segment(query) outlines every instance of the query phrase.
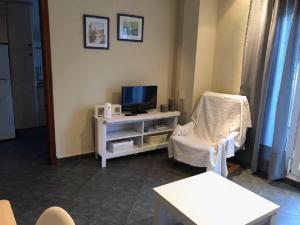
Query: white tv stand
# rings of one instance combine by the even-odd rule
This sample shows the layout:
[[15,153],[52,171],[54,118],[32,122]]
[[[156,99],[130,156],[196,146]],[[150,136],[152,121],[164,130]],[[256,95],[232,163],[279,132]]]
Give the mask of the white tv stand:
[[[104,119],[103,117],[99,117],[95,116],[95,155],[97,159],[99,154],[101,157],[101,163],[102,167],[106,167],[106,160],[112,158],[154,150],[168,147],[168,141],[161,143],[155,144],[151,144],[144,143],[144,137],[148,135],[167,133],[169,137],[175,128],[177,124],[178,118],[180,116],[180,112],[177,111],[173,112],[166,112],[150,111],[145,114],[141,114],[133,116],[117,115],[109,119]],[[111,152],[107,150],[107,141],[123,140],[121,139],[132,139],[134,142],[134,147],[130,149],[125,149],[121,151],[117,152]],[[153,124],[158,123],[166,126],[165,128],[159,129],[153,129]]]

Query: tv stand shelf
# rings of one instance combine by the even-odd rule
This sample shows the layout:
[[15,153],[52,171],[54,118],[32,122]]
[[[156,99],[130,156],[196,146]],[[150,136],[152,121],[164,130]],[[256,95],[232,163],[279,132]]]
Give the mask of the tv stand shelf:
[[122,131],[118,131],[107,133],[107,141],[120,140],[118,139],[130,138],[135,137],[142,136],[142,133],[140,133],[134,130],[120,130]]
[[[99,117],[95,116],[95,155],[97,159],[100,154],[101,158],[101,166],[106,168],[106,160],[108,159],[134,154],[165,148],[168,146],[168,141],[163,142],[154,144],[144,143],[144,136],[151,135],[158,135],[166,133],[169,137],[177,125],[178,117],[180,116],[180,112],[177,111],[173,112],[166,112],[150,111],[145,114],[139,114],[134,116],[116,115],[109,119],[104,119],[103,117]],[[107,143],[111,141],[118,141],[127,140],[129,139],[133,140],[134,144],[131,149],[122,149],[121,151],[113,152],[108,151]],[[162,128],[156,129],[154,128],[157,123],[164,126]]]

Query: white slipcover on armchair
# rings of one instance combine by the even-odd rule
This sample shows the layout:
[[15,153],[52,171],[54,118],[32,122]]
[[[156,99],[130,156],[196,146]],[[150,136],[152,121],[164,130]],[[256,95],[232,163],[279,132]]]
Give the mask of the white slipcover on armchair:
[[170,158],[174,157],[176,160],[198,167],[207,167],[207,171],[213,171],[225,177],[228,175],[226,159],[234,156],[235,152],[243,147],[246,137],[247,128],[251,126],[251,120],[249,106],[247,99],[245,96],[223,94],[212,92],[205,92],[202,97],[192,116],[192,121],[183,126],[177,126],[173,134],[170,139],[168,150]]

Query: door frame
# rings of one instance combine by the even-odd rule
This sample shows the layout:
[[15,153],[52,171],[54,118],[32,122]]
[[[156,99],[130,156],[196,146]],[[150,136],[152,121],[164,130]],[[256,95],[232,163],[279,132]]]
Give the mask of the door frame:
[[49,15],[48,0],[39,0],[40,25],[41,38],[42,56],[43,67],[44,75],[44,86],[46,109],[47,126],[48,136],[49,165],[57,165],[56,149],[55,132],[54,108],[53,99],[53,91],[52,70],[51,51],[50,38]]
[[[292,112],[291,113],[291,123],[289,132],[289,136],[287,140],[287,146],[286,150],[288,159],[287,177],[295,181],[300,182],[300,176],[297,175],[292,173],[292,167],[295,159],[296,149],[296,144],[297,132],[299,131],[300,121],[300,102],[295,98],[299,98],[300,94],[300,68],[299,67],[297,73],[298,73],[295,86],[295,94]],[[297,154],[300,154],[300,152],[297,152]]]

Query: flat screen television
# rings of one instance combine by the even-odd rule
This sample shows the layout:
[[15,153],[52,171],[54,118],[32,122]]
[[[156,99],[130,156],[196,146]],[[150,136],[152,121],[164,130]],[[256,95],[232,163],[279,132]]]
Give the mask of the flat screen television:
[[146,113],[146,110],[153,109],[157,108],[156,107],[157,101],[157,86],[123,86],[122,89],[122,111],[133,112],[131,113],[137,114],[142,113]]

